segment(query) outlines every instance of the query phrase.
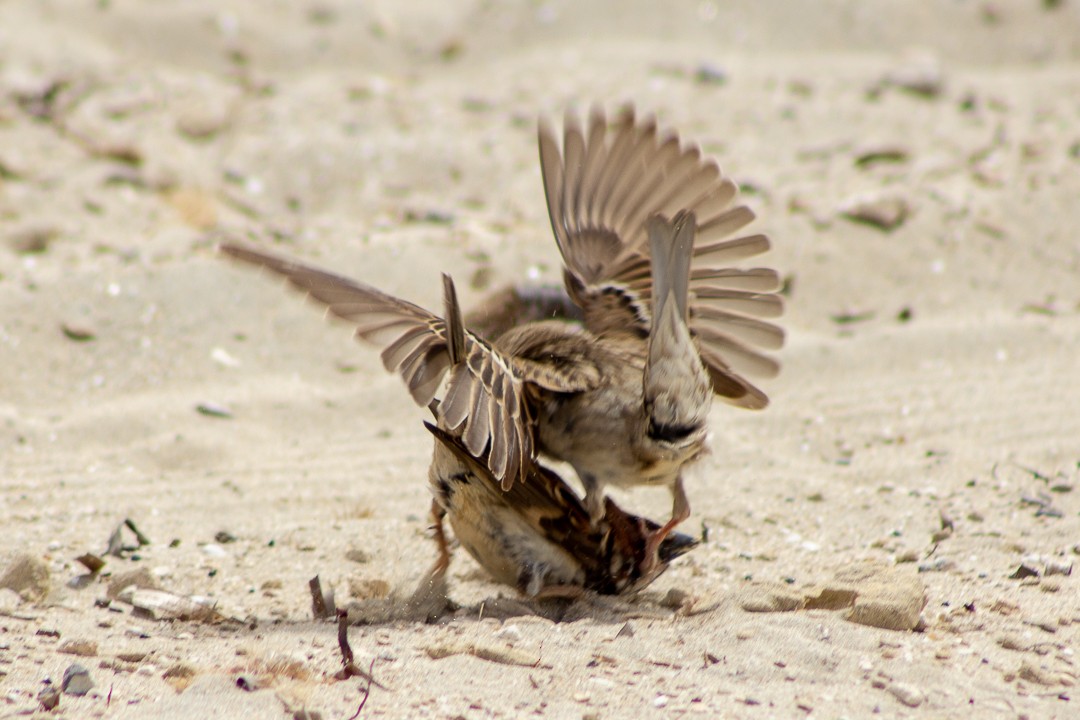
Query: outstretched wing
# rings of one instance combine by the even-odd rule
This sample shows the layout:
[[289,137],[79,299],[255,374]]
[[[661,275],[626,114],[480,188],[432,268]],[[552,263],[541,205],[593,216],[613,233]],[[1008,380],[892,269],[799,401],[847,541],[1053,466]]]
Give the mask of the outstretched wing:
[[565,119],[561,148],[555,129],[543,118],[539,126],[540,157],[548,208],[556,240],[564,260],[567,291],[584,312],[586,327],[598,334],[618,328],[635,328],[643,337],[648,334],[652,312],[652,276],[646,221],[655,214],[670,217],[681,211],[693,211],[698,219],[689,286],[689,324],[717,394],[739,406],[757,408],[767,405],[767,397],[742,375],[772,377],[780,365],[763,351],[779,349],[783,342],[783,330],[766,320],[782,314],[778,274],[770,268],[740,268],[733,265],[770,249],[765,234],[734,236],[755,218],[749,207],[736,203],[738,187],[711,158],[704,157],[696,144],[684,145],[673,131],[660,132],[653,117],[638,118],[629,105],[610,123],[601,108],[593,107],[585,125],[571,112]]
[[[385,293],[368,285],[249,247],[227,242],[219,250],[229,257],[270,270],[284,277],[291,285],[326,306],[331,314],[356,324],[356,337],[383,346],[382,361],[387,370],[401,375],[417,405],[431,407],[445,426],[458,435],[474,457],[488,452],[491,473],[507,488],[525,473],[525,461],[533,456],[532,421],[526,415],[522,378],[509,360],[481,338],[465,329],[451,278],[444,275],[447,317],[446,321],[418,306]],[[448,373],[445,395],[435,399]]]

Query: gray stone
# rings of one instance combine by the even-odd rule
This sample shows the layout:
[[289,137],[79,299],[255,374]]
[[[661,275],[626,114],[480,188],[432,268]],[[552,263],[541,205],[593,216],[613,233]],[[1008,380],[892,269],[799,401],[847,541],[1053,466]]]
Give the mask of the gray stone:
[[89,672],[85,667],[79,664],[72,664],[65,670],[61,687],[62,691],[67,695],[82,696],[88,693],[95,686]]

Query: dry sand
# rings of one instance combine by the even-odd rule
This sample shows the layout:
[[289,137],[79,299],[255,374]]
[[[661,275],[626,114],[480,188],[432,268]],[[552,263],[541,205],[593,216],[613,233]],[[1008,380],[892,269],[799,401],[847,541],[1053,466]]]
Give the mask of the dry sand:
[[[306,581],[317,573],[342,602],[414,583],[433,558],[426,531],[428,438],[398,379],[383,372],[376,353],[265,278],[214,257],[217,237],[245,238],[347,273],[436,308],[439,271],[453,272],[471,301],[500,278],[559,279],[536,163],[535,115],[574,103],[633,101],[704,145],[746,187],[792,283],[782,376],[767,387],[774,404],[761,414],[714,407],[712,453],[691,473],[692,529],[707,525],[709,538],[636,601],[583,603],[561,610],[563,623],[529,614],[460,552],[452,568],[452,596],[468,609],[447,623],[353,627],[352,646],[387,689],[373,688],[360,717],[870,717],[1076,718],[1080,616],[1080,545],[1080,2],[775,2],[419,3],[7,0],[0,10],[0,575],[27,555],[41,576],[17,591],[0,588],[0,718],[33,711],[44,680],[82,663],[95,685],[86,696],[63,695],[55,714],[71,717],[194,717],[350,717],[361,703],[363,682],[333,680],[340,663],[333,624],[313,622]],[[106,593],[131,571],[171,593],[211,597],[224,622],[154,621]],[[152,540],[86,579],[76,556],[103,552],[110,533],[128,517]],[[911,632],[851,623],[853,589],[862,605],[892,601]],[[670,505],[663,491],[619,495],[626,505],[660,518]],[[863,201],[900,223],[891,232],[844,217]],[[200,403],[227,407],[229,419],[198,413]]]

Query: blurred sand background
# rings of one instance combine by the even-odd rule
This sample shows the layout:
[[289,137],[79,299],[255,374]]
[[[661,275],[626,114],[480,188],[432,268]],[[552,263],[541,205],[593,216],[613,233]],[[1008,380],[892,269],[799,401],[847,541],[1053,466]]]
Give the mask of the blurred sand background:
[[[342,603],[413,584],[434,557],[426,532],[428,438],[399,380],[382,370],[377,353],[266,278],[214,256],[218,238],[242,238],[343,272],[430,307],[439,307],[439,271],[454,274],[468,303],[504,280],[560,278],[536,160],[535,116],[574,104],[634,102],[712,153],[745,188],[791,287],[782,376],[766,387],[774,402],[761,414],[714,406],[712,453],[690,473],[691,533],[709,527],[708,540],[635,601],[571,608],[559,624],[517,606],[462,552],[451,567],[451,595],[467,608],[447,623],[353,627],[352,646],[387,689],[373,688],[360,717],[870,717],[1066,718],[1077,713],[1080,595],[1072,568],[1080,546],[1080,1],[740,2],[461,2],[3,0],[0,15],[0,574],[12,569],[0,594],[0,718],[36,709],[42,681],[81,663],[95,684],[86,696],[64,695],[54,713],[71,717],[350,717],[363,697],[361,680],[334,681],[340,663],[333,624],[313,622],[306,581],[317,573]],[[226,622],[154,621],[107,592],[118,576],[142,570],[138,584],[214,599]],[[852,586],[915,607],[916,631],[873,628],[848,621]],[[152,541],[85,579],[77,555],[103,552],[110,533],[127,517]],[[619,494],[626,506],[659,518],[671,507],[665,491]]]

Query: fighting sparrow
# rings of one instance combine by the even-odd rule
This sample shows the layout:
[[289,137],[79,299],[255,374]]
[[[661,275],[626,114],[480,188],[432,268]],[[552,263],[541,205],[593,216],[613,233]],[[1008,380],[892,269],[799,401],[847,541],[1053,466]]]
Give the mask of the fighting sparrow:
[[586,490],[585,507],[595,524],[605,516],[604,485],[668,484],[674,495],[672,519],[648,536],[644,572],[660,563],[659,549],[668,533],[690,513],[680,474],[684,465],[703,453],[711,392],[740,407],[762,408],[768,400],[744,375],[774,376],[779,365],[762,352],[782,345],[783,331],[762,319],[781,314],[776,271],[764,268],[738,269],[731,264],[769,249],[768,239],[759,234],[730,238],[754,218],[748,207],[733,204],[738,188],[693,146],[683,147],[676,134],[659,132],[653,119],[637,120],[632,110],[625,110],[610,129],[603,112],[593,109],[586,129],[572,114],[567,117],[561,153],[553,129],[543,121],[539,130],[540,157],[550,216],[564,264],[565,289],[581,322],[545,321],[520,325],[490,339],[463,327],[451,335],[443,318],[367,285],[243,246],[224,244],[226,255],[271,269],[357,327],[357,336],[384,345],[383,365],[403,376],[416,403],[434,409],[439,427],[460,440],[472,458],[482,457],[504,491],[527,477],[538,450],[573,465]]
[[[575,597],[584,589],[604,594],[619,594],[638,591],[650,583],[676,558],[698,545],[694,539],[681,534],[659,536],[657,523],[627,513],[606,497],[604,514],[591,517],[575,494],[556,473],[527,457],[523,462],[523,478],[504,490],[491,471],[490,452],[473,453],[460,436],[430,423],[424,424],[436,439],[428,480],[433,494],[432,514],[439,556],[431,574],[435,578],[443,575],[451,557],[441,521],[447,516],[461,545],[498,581],[515,587],[530,597]],[[462,345],[466,331],[452,279],[444,274],[444,327],[453,364],[464,358],[452,349]],[[442,415],[438,399],[430,407],[437,418]],[[651,539],[661,537],[655,551],[650,547]]]
[[[651,583],[672,561],[697,545],[697,541],[680,533],[670,534],[651,551],[647,542],[657,534],[658,524],[625,512],[609,499],[600,521],[593,520],[573,491],[558,475],[532,459],[532,419],[514,414],[512,401],[524,386],[562,387],[570,395],[597,384],[598,378],[579,367],[564,373],[534,368],[529,360],[501,354],[465,328],[452,279],[444,274],[445,319],[360,283],[254,249],[227,243],[220,248],[225,255],[272,270],[325,304],[336,315],[357,321],[357,335],[370,340],[385,332],[398,337],[383,351],[384,364],[403,373],[414,399],[431,410],[440,426],[425,423],[436,439],[428,478],[433,494],[432,514],[439,555],[436,563],[409,604],[426,606],[433,588],[442,588],[450,554],[442,519],[448,518],[461,545],[498,581],[516,588],[530,597],[574,597],[586,589],[602,594],[634,593]],[[499,423],[483,412],[502,413],[511,425],[481,442],[479,451],[469,448],[470,435],[478,422]],[[452,404],[459,395],[471,398],[466,405],[470,412],[459,424]],[[446,393],[435,397],[445,374],[449,376]],[[493,469],[512,467],[500,478]],[[509,476],[519,480],[508,485]]]
[[[772,376],[779,364],[760,351],[780,348],[784,333],[763,319],[778,316],[782,310],[777,272],[766,268],[738,269],[730,264],[769,249],[765,235],[731,236],[755,218],[749,207],[734,204],[738,188],[693,146],[684,147],[676,135],[659,133],[653,119],[638,120],[631,109],[624,110],[611,128],[601,110],[593,108],[586,129],[572,113],[566,117],[561,152],[554,130],[543,120],[539,129],[540,158],[551,223],[564,263],[564,285],[574,310],[561,310],[548,298],[543,311],[581,319],[580,323],[535,322],[514,327],[495,339],[495,346],[511,356],[542,359],[548,348],[559,347],[558,362],[597,368],[600,382],[577,394],[565,394],[537,388],[532,393],[539,451],[573,465],[586,491],[585,504],[595,521],[603,515],[605,485],[666,484],[673,492],[672,519],[649,538],[648,555],[653,558],[665,535],[690,514],[681,468],[704,453],[711,394],[748,409],[765,407],[768,398],[743,375]],[[507,315],[505,293],[493,316]]]
[[535,462],[528,462],[525,479],[504,492],[490,471],[487,457],[474,457],[458,436],[425,422],[436,441],[428,478],[434,495],[432,514],[439,557],[423,587],[445,574],[451,555],[443,527],[444,518],[448,519],[460,544],[496,581],[514,587],[529,598],[576,597],[586,590],[609,595],[633,594],[650,584],[673,560],[697,546],[697,540],[681,533],[671,533],[659,544],[657,562],[647,558],[647,540],[660,529],[656,523],[625,512],[607,497],[604,516],[594,523],[573,490],[553,471]]

